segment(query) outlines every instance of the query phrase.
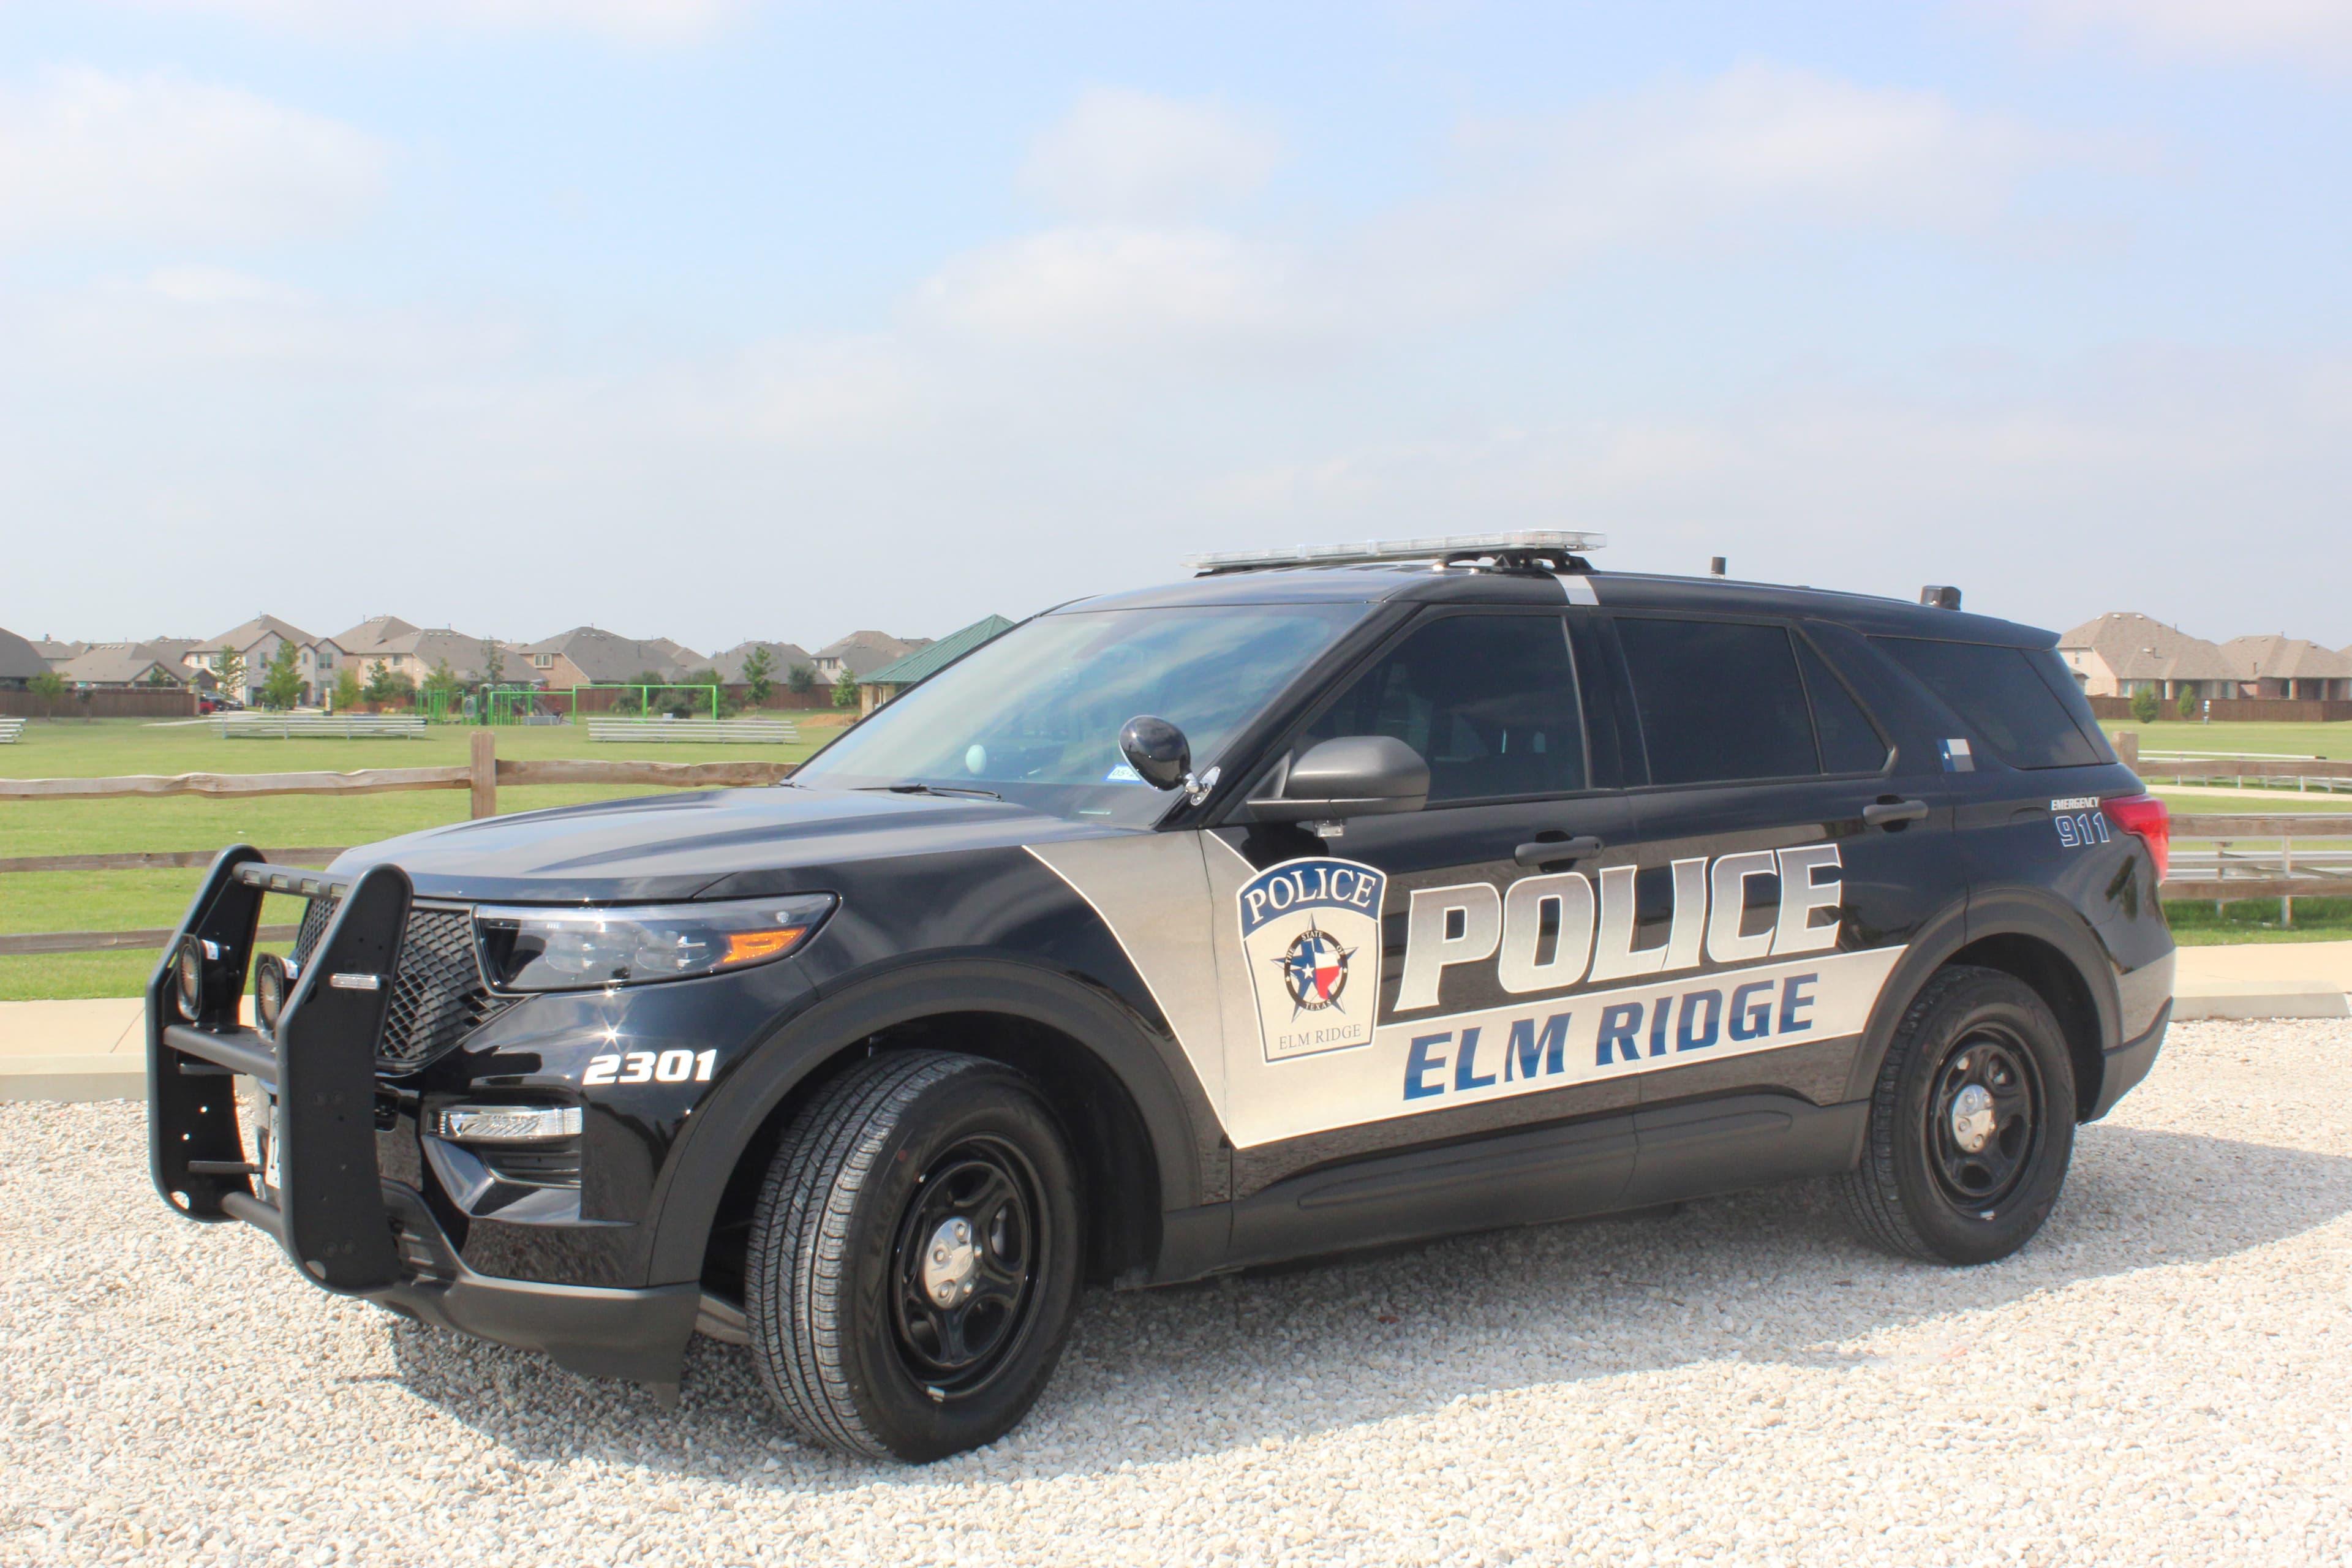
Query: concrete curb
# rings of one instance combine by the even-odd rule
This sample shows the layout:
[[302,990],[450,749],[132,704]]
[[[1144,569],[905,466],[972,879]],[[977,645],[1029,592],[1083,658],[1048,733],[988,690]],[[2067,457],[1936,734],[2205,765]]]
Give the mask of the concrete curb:
[[2241,988],[2209,983],[2176,995],[2172,1018],[2177,1021],[2202,1019],[2322,1019],[2352,1017],[2352,999],[2343,991],[2319,986],[2288,988],[2254,983]]
[[0,1059],[0,1102],[45,1101],[73,1103],[114,1100],[143,1100],[147,1096],[144,1056],[80,1055],[16,1056]]

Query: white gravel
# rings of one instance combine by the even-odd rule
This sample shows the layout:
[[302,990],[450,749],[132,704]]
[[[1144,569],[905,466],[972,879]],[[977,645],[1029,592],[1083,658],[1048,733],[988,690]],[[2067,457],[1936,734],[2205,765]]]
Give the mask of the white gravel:
[[1090,1297],[1058,1379],[1032,1419],[995,1448],[920,1470],[856,1466],[800,1447],[780,1432],[740,1352],[698,1341],[677,1415],[628,1388],[578,1380],[536,1358],[409,1326],[309,1288],[253,1231],[174,1221],[148,1190],[138,1111],[131,1106],[0,1105],[0,1562],[16,1563],[2315,1563],[2352,1556],[2352,1024],[2183,1025],[2148,1084],[2081,1139],[2067,1194],[2048,1231],[2019,1258],[1972,1271],[1894,1263],[1846,1240],[1817,1190],[1795,1187],[1690,1206],[1675,1217],[1567,1226],[1450,1243],[1409,1255],[1164,1293]]

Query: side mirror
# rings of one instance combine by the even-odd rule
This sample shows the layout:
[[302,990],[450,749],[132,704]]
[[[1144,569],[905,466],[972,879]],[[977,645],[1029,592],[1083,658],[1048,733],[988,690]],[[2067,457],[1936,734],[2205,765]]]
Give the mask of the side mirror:
[[1183,788],[1190,805],[1200,805],[1216,783],[1220,770],[1213,768],[1198,779],[1192,774],[1189,742],[1178,725],[1154,716],[1143,715],[1130,719],[1121,729],[1118,746],[1124,758],[1144,782],[1163,792]]
[[1118,741],[1122,756],[1143,781],[1162,792],[1178,788],[1191,772],[1190,743],[1179,726],[1151,715],[1133,717],[1122,727]]
[[1398,813],[1421,809],[1427,802],[1431,773],[1425,761],[1407,744],[1390,736],[1345,736],[1319,742],[1292,763],[1275,797],[1250,801],[1251,808],[1262,821],[1340,820],[1351,816]]

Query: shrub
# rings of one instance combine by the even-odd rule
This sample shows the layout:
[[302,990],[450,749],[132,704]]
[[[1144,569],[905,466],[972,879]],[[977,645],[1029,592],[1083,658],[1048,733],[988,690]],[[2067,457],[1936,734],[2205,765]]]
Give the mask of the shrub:
[[833,707],[841,710],[854,709],[858,705],[859,692],[856,676],[845,667],[834,684]]
[[2142,686],[2133,693],[2130,699],[2131,712],[2136,721],[2143,724],[2153,724],[2157,720],[2159,710],[2159,700],[2153,687]]
[[790,667],[786,676],[786,685],[794,694],[805,695],[813,690],[817,683],[817,672],[813,665],[803,663],[798,663]]
[[2192,719],[2198,711],[2199,699],[2193,687],[2184,687],[2178,699],[2177,707],[2179,717],[2183,720]]

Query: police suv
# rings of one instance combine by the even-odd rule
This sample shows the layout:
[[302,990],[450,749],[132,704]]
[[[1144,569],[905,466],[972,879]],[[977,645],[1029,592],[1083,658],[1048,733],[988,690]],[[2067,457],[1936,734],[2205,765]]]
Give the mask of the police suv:
[[[1829,1176],[1863,1234],[1898,1254],[1958,1264],[2003,1258],[2033,1237],[2060,1194],[2077,1124],[2100,1117],[2150,1068],[2169,1016],[2173,949],[2158,904],[2168,817],[2111,752],[2044,632],[1961,612],[1950,588],[1915,605],[1832,592],[1594,572],[1588,534],[1510,533],[1197,560],[1190,582],[1064,605],[967,655],[842,735],[782,786],[639,798],[480,820],[352,850],[322,874],[231,847],[216,862],[148,992],[152,1179],[180,1214],[266,1229],[319,1287],[674,1396],[693,1333],[746,1343],[785,1419],[847,1453],[925,1461],[992,1440],[1019,1421],[1054,1370],[1083,1282],[1142,1287],[1284,1260]],[[293,959],[252,958],[263,899],[308,900]],[[260,1026],[237,1024],[249,967]]]

